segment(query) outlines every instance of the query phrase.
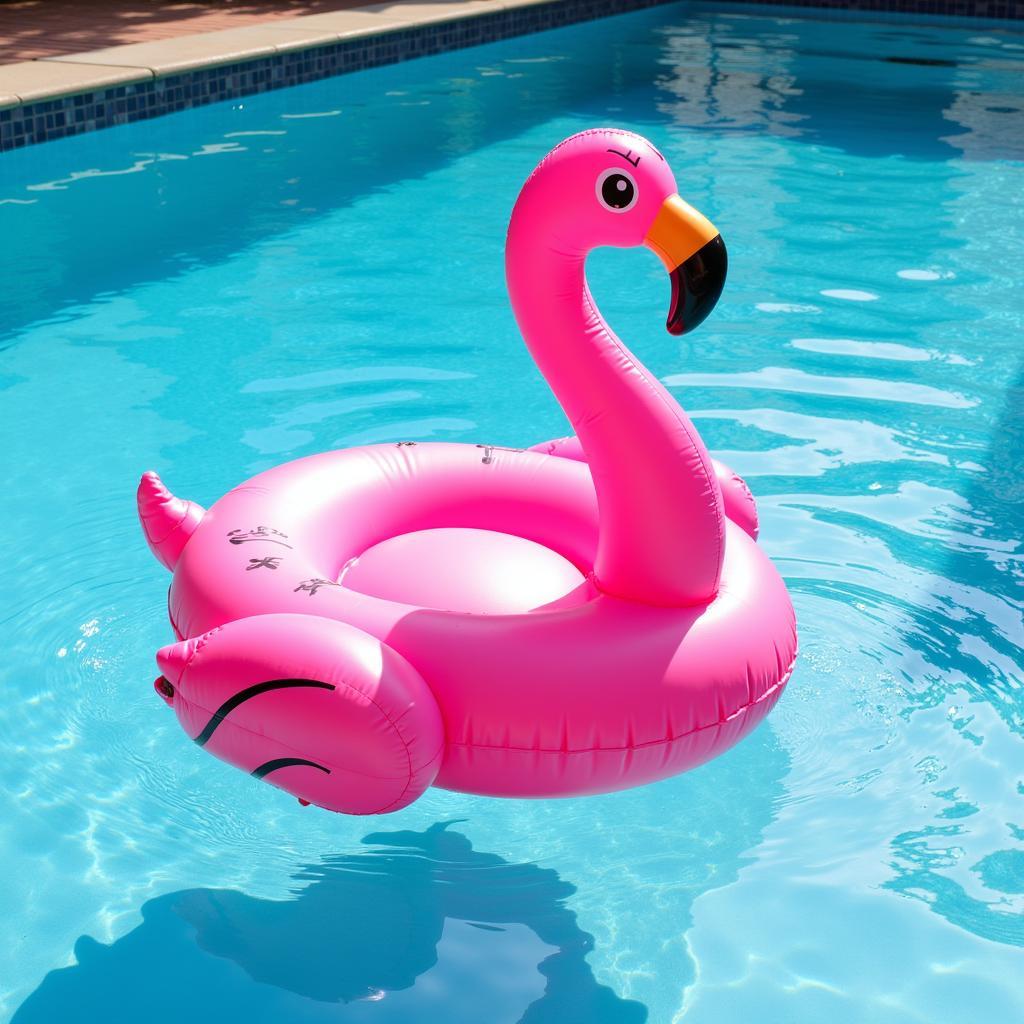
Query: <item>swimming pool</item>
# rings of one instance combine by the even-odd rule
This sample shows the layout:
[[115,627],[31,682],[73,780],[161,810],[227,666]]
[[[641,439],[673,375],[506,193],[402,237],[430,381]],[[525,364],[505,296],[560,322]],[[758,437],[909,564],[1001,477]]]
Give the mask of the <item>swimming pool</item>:
[[[6,154],[0,161],[0,358],[5,554],[0,771],[0,915],[5,924],[0,1017],[23,1023],[54,1020],[483,1021],[943,1024],[1024,1019],[1024,712],[1020,543],[1024,497],[1024,299],[1019,286],[1024,210],[1024,33],[1010,27],[675,5],[215,106]],[[761,504],[762,542],[787,580],[800,619],[802,654],[791,685],[767,724],[726,756],[686,776],[632,792],[571,801],[494,801],[433,790],[399,815],[366,821],[322,814],[217,762],[189,744],[152,688],[154,650],[166,642],[165,575],[148,554],[133,513],[138,473],[155,467],[178,493],[207,505],[247,474],[322,449],[401,438],[526,445],[565,432],[562,416],[519,341],[504,293],[501,243],[521,180],[554,141],[593,123],[615,123],[647,134],[675,167],[683,196],[714,220],[730,246],[731,278],[714,316],[681,341],[664,333],[665,272],[646,251],[599,251],[589,262],[591,285],[609,321],[691,412],[711,449],[748,478]]]

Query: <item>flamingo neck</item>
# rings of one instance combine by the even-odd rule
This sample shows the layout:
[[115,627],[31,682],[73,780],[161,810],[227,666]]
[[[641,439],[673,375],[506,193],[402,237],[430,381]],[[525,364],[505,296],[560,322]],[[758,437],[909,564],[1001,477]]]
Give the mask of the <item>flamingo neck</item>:
[[717,593],[724,551],[724,518],[722,498],[709,455],[695,427],[671,395],[617,338],[598,311],[585,280],[585,252],[562,252],[531,235],[513,216],[506,253],[506,268],[511,304],[528,348],[579,437],[593,477],[600,520],[595,579],[600,590],[625,599],[665,606],[695,605],[710,601]]

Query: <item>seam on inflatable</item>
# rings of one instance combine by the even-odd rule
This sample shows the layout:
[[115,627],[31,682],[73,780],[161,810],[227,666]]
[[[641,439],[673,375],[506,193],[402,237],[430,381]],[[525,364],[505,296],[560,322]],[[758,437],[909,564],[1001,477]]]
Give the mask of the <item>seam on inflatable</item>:
[[222,625],[214,628],[204,634],[196,641],[196,645],[183,667],[179,676],[179,685],[191,667],[198,654],[205,648],[213,637],[218,633],[223,630],[224,626]]
[[[164,538],[156,543],[161,550],[171,541],[178,532],[183,530],[189,518],[189,512],[195,503],[191,502],[186,502],[186,510],[179,521],[169,532]],[[179,561],[189,540],[195,531],[195,527],[187,534],[175,560],[175,564]]]
[[[674,412],[661,393],[654,387],[646,370],[624,346],[604,320],[593,301],[589,286],[584,283],[583,300],[592,315],[601,323],[604,334],[659,401],[670,413]],[[723,520],[723,511],[718,502],[713,502],[717,527],[716,548],[716,556],[717,568],[711,594],[706,598],[693,602],[694,606],[716,597],[719,589],[723,564],[723,547],[725,528]],[[701,467],[705,477],[705,483],[713,495],[717,480],[709,463],[710,456],[700,455],[700,448],[692,433],[683,420],[677,419],[692,447],[698,454]]]
[[785,687],[791,677],[797,659],[795,652],[785,675],[763,693],[755,700],[742,705],[731,714],[714,722],[697,727],[675,736],[640,743],[630,746],[577,748],[569,750],[552,748],[528,747],[517,747],[505,744],[493,744],[469,743],[452,740],[447,744],[454,747],[512,751],[528,753],[545,753],[567,755],[599,753],[620,753],[653,748],[674,743],[712,728],[718,728],[732,721],[765,701]]
[[753,518],[753,523],[755,530],[759,530],[760,524],[757,503],[751,490],[745,479],[737,473],[733,472],[733,478],[739,485],[745,497],[747,504],[751,506]]
[[167,599],[167,613],[169,621],[177,639],[180,643],[184,638],[176,623],[175,618],[171,605],[171,588],[168,586]]
[[544,157],[531,174],[527,182],[560,151],[569,146],[576,143],[579,139],[594,135],[602,135],[610,132],[630,137],[650,145],[640,134],[625,129],[617,128],[593,128],[578,132],[559,143]]
[[[386,813],[399,804],[404,797],[411,783],[411,775],[409,782],[400,796],[383,806],[374,810],[362,813],[368,815]],[[426,767],[439,758],[443,753],[447,745],[447,741],[442,741],[436,752],[420,766],[420,770]]]
[[144,532],[147,540],[151,542],[154,547],[161,548],[171,536],[180,528],[186,517],[184,514],[174,525],[170,527],[165,535],[159,537],[151,535],[150,530],[154,520],[158,517],[154,514],[147,517],[140,517]]
[[149,510],[147,515],[139,508],[139,517],[146,539],[151,541],[154,545],[159,547],[179,528],[188,516],[190,502],[182,502],[183,511],[178,519],[171,525],[163,536],[159,538],[151,535],[150,531],[155,521],[158,521],[166,510],[168,505],[172,505],[175,500],[174,496],[168,493],[168,498],[159,499],[155,505],[148,506]]
[[411,783],[413,775],[412,759],[408,743],[398,727],[397,722],[372,698],[358,690],[350,684],[343,682],[337,684],[366,699],[376,708],[378,712],[387,722],[401,742],[407,761],[407,771],[406,784],[403,790],[403,795]]

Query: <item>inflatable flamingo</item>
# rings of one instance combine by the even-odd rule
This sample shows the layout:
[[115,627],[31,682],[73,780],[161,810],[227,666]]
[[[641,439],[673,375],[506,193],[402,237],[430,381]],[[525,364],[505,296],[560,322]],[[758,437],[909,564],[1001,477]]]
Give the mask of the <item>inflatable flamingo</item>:
[[578,133],[555,148],[529,177],[512,213],[505,254],[511,304],[530,350],[578,435],[523,451],[479,445],[397,442],[314,455],[264,472],[229,492],[208,510],[173,497],[152,472],[143,476],[137,497],[143,528],[153,553],[173,574],[168,610],[179,642],[159,650],[157,688],[191,738],[217,756],[299,797],[300,801],[355,815],[393,811],[414,801],[429,785],[495,796],[546,797],[596,793],[649,783],[693,767],[732,746],[767,715],[790,676],[796,652],[794,613],[782,580],[756,543],[756,510],[743,482],[711,460],[696,430],[677,403],[611,332],[594,304],[583,275],[586,254],[598,245],[649,246],[668,267],[674,288],[667,328],[675,334],[697,325],[716,303],[724,282],[727,254],[715,227],[678,197],[672,172],[653,145],[629,132],[603,129]]

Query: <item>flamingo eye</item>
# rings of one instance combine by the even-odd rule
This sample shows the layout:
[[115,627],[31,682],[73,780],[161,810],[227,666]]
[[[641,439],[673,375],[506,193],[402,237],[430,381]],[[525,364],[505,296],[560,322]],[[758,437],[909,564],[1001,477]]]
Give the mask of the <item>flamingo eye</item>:
[[604,208],[612,212],[619,213],[627,212],[635,206],[638,196],[638,190],[634,179],[626,172],[618,168],[613,168],[600,173],[596,183],[596,194],[599,201]]

